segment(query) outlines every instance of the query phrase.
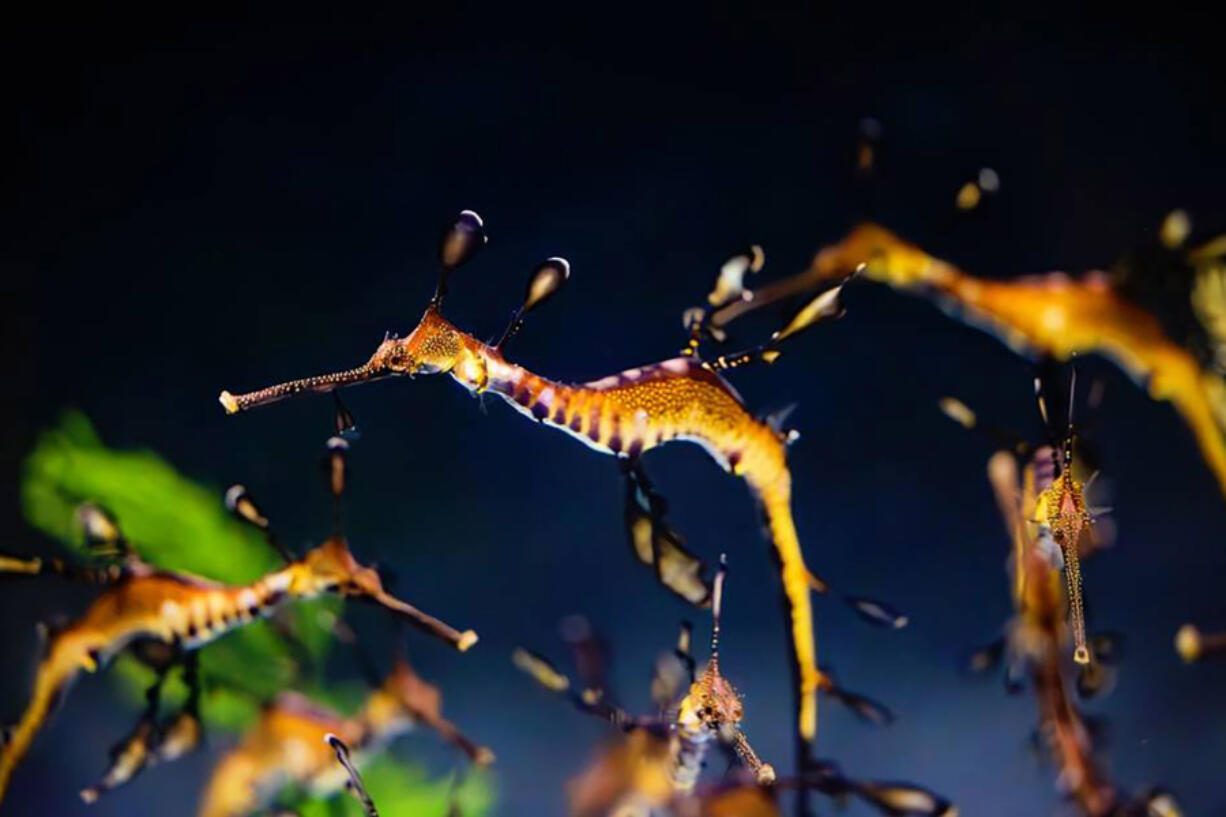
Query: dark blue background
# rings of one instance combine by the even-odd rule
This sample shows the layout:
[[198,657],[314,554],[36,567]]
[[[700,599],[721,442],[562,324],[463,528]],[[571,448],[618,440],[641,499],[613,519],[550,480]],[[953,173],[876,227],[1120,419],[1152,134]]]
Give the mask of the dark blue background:
[[[21,457],[63,405],[84,408],[111,445],[153,447],[188,474],[220,487],[238,479],[255,488],[291,542],[304,543],[325,531],[328,515],[314,466],[331,418],[328,400],[303,400],[237,418],[224,418],[215,395],[361,362],[386,331],[411,328],[431,290],[436,231],[461,206],[480,210],[492,234],[487,253],[458,277],[447,313],[482,336],[499,332],[534,261],[560,253],[574,264],[569,290],[530,321],[513,354],[557,379],[589,379],[672,354],[681,340],[680,311],[701,297],[725,255],[754,240],[767,247],[768,275],[796,271],[859,216],[864,198],[852,175],[856,122],[870,114],[886,126],[878,215],[886,224],[981,273],[1002,275],[1105,264],[1145,240],[1172,206],[1212,218],[1226,188],[1226,123],[1209,24],[1156,9],[1149,19],[902,19],[875,5],[837,14],[786,8],[538,8],[530,14],[453,5],[387,14],[295,13],[183,19],[160,15],[13,19],[2,59],[11,137],[4,175],[9,214],[0,237],[7,391],[0,513],[5,551],[34,552],[49,545],[21,522],[16,487]],[[752,406],[800,405],[792,420],[805,435],[793,449],[796,520],[812,566],[839,586],[892,600],[913,617],[903,633],[872,631],[832,602],[817,601],[821,654],[850,686],[888,701],[902,717],[886,732],[864,727],[829,703],[824,707],[819,750],[858,776],[916,779],[956,799],[965,815],[1036,815],[1060,809],[1051,771],[1038,768],[1028,746],[1034,701],[959,672],[959,656],[994,635],[1009,614],[1003,538],[983,475],[987,450],[936,412],[936,398],[954,392],[999,422],[1037,434],[1027,363],[920,301],[862,284],[847,293],[847,318],[798,342],[776,367],[735,377]],[[499,814],[561,814],[563,784],[588,758],[603,729],[530,685],[507,661],[517,643],[563,657],[555,624],[567,612],[589,615],[613,644],[616,686],[633,708],[644,707],[651,661],[689,611],[654,585],[629,555],[620,524],[620,483],[613,463],[492,403],[487,410],[444,379],[384,383],[349,393],[365,434],[354,454],[349,533],[360,556],[394,565],[408,598],[482,634],[480,647],[461,658],[415,636],[409,644],[420,670],[445,688],[448,713],[499,752]],[[1086,569],[1094,625],[1127,634],[1126,664],[1115,695],[1088,708],[1110,721],[1109,770],[1124,788],[1171,785],[1191,815],[1226,814],[1226,665],[1181,666],[1170,638],[1184,620],[1226,625],[1226,504],[1172,408],[1150,402],[1113,368],[1095,359],[1083,369],[1106,380],[1108,398],[1096,431],[1113,488],[1120,543]],[[730,553],[724,669],[746,694],[749,732],[764,758],[788,766],[791,695],[776,581],[747,491],[690,446],[654,453],[647,463],[694,548],[709,557]],[[88,810],[75,799],[131,718],[104,680],[81,682],[14,779],[6,814],[186,814],[211,760],[209,755],[158,770]],[[33,623],[83,599],[45,582],[0,590],[0,718],[17,718],[36,650]],[[997,169],[1004,186],[990,213],[964,224],[951,219],[953,192],[982,165]],[[451,757],[418,737],[404,750],[445,771]]]

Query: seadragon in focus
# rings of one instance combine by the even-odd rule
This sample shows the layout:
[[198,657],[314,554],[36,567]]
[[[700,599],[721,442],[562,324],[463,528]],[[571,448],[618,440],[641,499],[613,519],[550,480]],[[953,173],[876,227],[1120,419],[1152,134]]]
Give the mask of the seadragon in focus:
[[[1003,639],[976,652],[970,663],[972,670],[982,673],[1004,658],[1009,688],[1018,692],[1028,681],[1038,702],[1038,735],[1058,771],[1057,786],[1088,817],[1178,817],[1181,813],[1171,793],[1157,787],[1131,798],[1121,792],[1105,772],[1095,749],[1093,731],[1076,704],[1067,665],[1070,640],[1075,645],[1074,662],[1079,665],[1076,689],[1084,698],[1101,693],[1113,680],[1111,638],[1103,636],[1094,652],[1086,647],[1079,586],[1074,583],[1069,564],[1094,550],[1093,539],[1079,535],[1070,548],[1065,541],[1057,542],[1042,512],[1061,491],[1060,479],[1074,480],[1071,434],[1067,435],[1063,446],[1031,445],[1003,431],[978,426],[975,414],[958,401],[946,397],[941,406],[950,417],[966,427],[988,432],[1000,449],[988,461],[987,476],[1011,544],[1009,567],[1014,614]],[[1078,497],[1085,495],[1078,482]]]
[[[811,761],[796,778],[782,778],[753,751],[741,727],[745,712],[742,696],[722,673],[718,656],[723,584],[726,572],[722,559],[713,587],[711,650],[707,665],[698,673],[691,649],[692,631],[684,624],[674,650],[658,659],[650,691],[657,712],[646,716],[633,716],[613,703],[603,675],[602,661],[592,661],[592,652],[600,652],[600,643],[585,620],[570,618],[563,629],[577,662],[582,688],[543,657],[519,648],[513,655],[514,663],[545,689],[568,698],[577,709],[611,723],[620,732],[568,786],[569,812],[573,817],[683,817],[697,813],[717,817],[780,817],[777,795],[783,791],[818,791],[839,799],[855,797],[894,817],[955,817],[957,810],[947,800],[921,787],[909,783],[861,781],[845,777],[832,763]],[[863,719],[878,724],[889,722],[893,716],[879,704],[827,682],[822,691],[847,705]],[[719,783],[704,782],[700,776],[717,746],[740,761]]]
[[[273,537],[267,518],[243,486],[233,486],[226,494],[227,505],[241,518],[263,530],[287,563],[249,584],[228,586],[194,575],[155,568],[140,559],[125,540],[114,518],[98,506],[84,505],[81,516],[86,535],[102,548],[124,552],[122,561],[103,568],[79,568],[54,559],[0,557],[0,572],[25,575],[55,574],[104,586],[81,617],[49,634],[29,702],[18,723],[8,731],[0,755],[0,801],[15,768],[70,686],[82,672],[98,672],[123,651],[132,648],[138,656],[158,655],[151,664],[159,675],[149,693],[150,711],[135,731],[113,750],[111,766],[100,784],[81,792],[87,802],[134,777],[149,761],[181,755],[198,737],[199,720],[195,718],[195,739],[190,721],[174,720],[179,728],[153,730],[158,691],[168,669],[185,662],[191,686],[195,689],[192,655],[231,632],[295,603],[330,594],[373,603],[464,652],[478,640],[474,631],[461,632],[385,591],[378,572],[357,562],[339,531],[300,557],[294,557]],[[347,444],[337,437],[329,441],[330,480],[337,499],[344,486],[344,454]],[[184,712],[190,715],[199,692],[194,692]]]
[[[450,272],[471,258],[486,242],[483,222],[473,211],[464,211],[440,243],[441,273],[436,291],[417,326],[405,338],[387,337],[366,363],[348,371],[296,380],[237,396],[223,390],[219,399],[227,413],[234,414],[296,395],[334,391],[342,387],[392,376],[446,374],[474,395],[495,394],[532,421],[563,431],[598,452],[620,458],[626,466],[628,491],[627,516],[631,539],[641,560],[655,566],[662,582],[695,604],[707,604],[711,589],[699,574],[702,567],[663,521],[663,504],[642,472],[640,457],[651,449],[676,440],[699,443],[725,470],[744,479],[762,506],[769,538],[779,561],[798,680],[799,733],[806,742],[816,737],[817,694],[823,680],[817,664],[810,591],[826,592],[827,586],[806,567],[791,510],[792,484],[785,453],[790,436],[775,423],[755,417],[720,372],[754,359],[773,360],[778,353],[774,345],[795,333],[838,313],[839,284],[819,294],[764,346],[751,352],[706,362],[699,354],[700,333],[692,328],[691,342],[679,356],[583,384],[556,382],[506,360],[504,345],[518,330],[526,313],[555,293],[569,275],[569,263],[556,257],[543,262],[532,275],[524,302],[501,339],[491,346],[455,326],[441,314]],[[848,598],[861,615],[891,627],[906,620],[877,603]],[[721,275],[718,293],[728,278],[735,284],[745,269],[735,263]],[[712,293],[713,304],[727,299]]]

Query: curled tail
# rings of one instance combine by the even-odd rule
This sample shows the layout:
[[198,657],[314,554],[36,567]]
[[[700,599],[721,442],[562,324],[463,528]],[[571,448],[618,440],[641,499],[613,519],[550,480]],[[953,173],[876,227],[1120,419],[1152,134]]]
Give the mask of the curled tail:
[[810,596],[810,573],[806,567],[792,516],[790,500],[790,476],[785,470],[782,475],[767,484],[754,486],[762,505],[768,533],[777,555],[790,620],[793,651],[798,684],[799,733],[804,740],[811,741],[815,738],[817,725],[817,696],[822,677],[817,665],[815,634]]
[[2,803],[13,770],[25,755],[37,734],[53,712],[61,696],[81,669],[92,667],[92,661],[74,640],[58,637],[51,644],[37,671],[33,693],[24,713],[0,751],[0,803]]

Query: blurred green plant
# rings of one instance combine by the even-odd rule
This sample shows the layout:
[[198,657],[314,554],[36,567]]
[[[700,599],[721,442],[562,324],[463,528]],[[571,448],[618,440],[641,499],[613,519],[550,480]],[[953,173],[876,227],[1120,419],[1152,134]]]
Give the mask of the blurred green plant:
[[[102,505],[116,516],[126,536],[144,560],[153,565],[228,583],[247,582],[278,566],[278,560],[261,535],[232,517],[224,507],[221,491],[187,479],[153,451],[112,449],[103,443],[85,414],[68,410],[55,427],[41,434],[25,463],[21,491],[24,515],[31,525],[61,543],[81,561],[92,559],[74,511],[85,500]],[[256,621],[200,651],[200,666],[205,692],[201,707],[207,728],[238,732],[252,725],[262,703],[289,686],[329,702],[355,698],[344,684],[324,685],[321,670],[331,639],[325,621],[340,605],[334,598],[297,606],[288,612],[286,633],[270,621]],[[448,780],[428,780],[418,768],[385,756],[368,766],[372,791],[385,815],[447,814],[450,786]],[[111,674],[135,706],[154,679],[152,669],[125,655],[116,662]],[[456,790],[465,816],[483,814],[491,799],[490,786],[484,776],[472,776]],[[168,679],[164,694],[168,701],[183,700],[187,687],[176,672]],[[305,803],[300,812],[303,816],[332,814],[337,804]],[[344,813],[361,814],[347,802]]]
[[[115,514],[126,536],[146,562],[162,568],[196,574],[227,583],[247,582],[277,567],[278,559],[258,533],[226,512],[220,490],[205,487],[183,476],[152,451],[121,451],[105,446],[84,414],[65,411],[56,427],[41,434],[25,463],[22,490],[23,512],[31,525],[62,543],[80,559],[90,559],[74,510],[84,501],[96,502]],[[239,630],[200,652],[201,671],[208,684],[209,724],[232,729],[244,727],[260,702],[291,684],[314,687],[330,639],[318,622],[320,610],[337,607],[336,599],[328,599],[298,606],[285,612],[294,639],[279,636],[273,622],[260,621]],[[118,662],[117,675],[128,682],[122,685],[138,697],[153,673],[130,658]]]

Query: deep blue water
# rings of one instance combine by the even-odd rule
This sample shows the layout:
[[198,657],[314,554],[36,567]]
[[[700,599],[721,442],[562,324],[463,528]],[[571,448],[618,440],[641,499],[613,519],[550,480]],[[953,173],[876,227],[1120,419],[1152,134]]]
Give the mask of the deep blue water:
[[[766,246],[769,276],[795,271],[857,219],[865,199],[851,172],[856,122],[874,115],[886,132],[877,218],[973,270],[999,275],[1106,264],[1151,235],[1170,207],[1185,206],[1204,227],[1222,215],[1226,129],[1204,27],[1195,20],[894,22],[883,9],[841,16],[792,10],[572,9],[523,17],[464,6],[375,16],[359,23],[319,16],[18,21],[3,59],[17,145],[6,173],[13,206],[1,246],[9,416],[0,465],[4,551],[35,552],[48,544],[21,522],[16,487],[21,456],[63,405],[85,409],[109,444],[154,448],[188,474],[220,487],[238,479],[254,487],[293,543],[319,536],[329,522],[314,463],[331,421],[330,400],[312,399],[225,419],[214,395],[359,363],[387,331],[411,329],[431,290],[437,229],[461,206],[480,210],[492,236],[483,258],[457,276],[447,314],[482,336],[499,332],[535,261],[559,253],[574,265],[569,288],[530,320],[512,354],[553,378],[584,380],[669,356],[682,340],[680,312],[702,296],[721,260],[751,240]],[[848,685],[889,703],[901,716],[889,730],[871,730],[827,703],[819,749],[856,776],[915,779],[952,797],[967,815],[1060,814],[1052,773],[1031,756],[1034,700],[960,673],[959,658],[998,632],[1009,612],[1003,539],[983,473],[988,450],[937,412],[936,399],[953,392],[999,423],[1037,434],[1028,364],[986,335],[949,321],[929,304],[860,283],[847,293],[847,317],[798,341],[777,366],[733,378],[753,407],[796,404],[795,516],[811,565],[838,586],[890,600],[912,616],[902,633],[871,630],[834,602],[817,601],[821,655]],[[563,782],[583,765],[603,729],[533,687],[509,665],[519,643],[565,658],[555,627],[564,614],[584,613],[612,644],[617,690],[633,708],[646,707],[651,662],[687,611],[631,560],[621,526],[621,483],[614,463],[438,379],[381,383],[346,395],[362,426],[347,515],[355,550],[394,567],[405,596],[481,632],[480,647],[460,657],[418,637],[409,643],[416,665],[446,691],[446,712],[499,752],[499,815],[561,814]],[[1082,370],[1107,382],[1107,401],[1095,429],[1112,487],[1119,544],[1085,569],[1094,626],[1126,634],[1126,655],[1116,693],[1087,709],[1109,722],[1108,768],[1123,788],[1173,787],[1190,815],[1226,815],[1226,664],[1181,665],[1170,642],[1184,620],[1226,627],[1226,504],[1172,408],[1150,402],[1110,365],[1091,359]],[[694,549],[730,557],[723,669],[746,695],[747,728],[763,757],[787,766],[792,704],[775,577],[748,493],[692,446],[651,453],[647,465]],[[15,776],[5,814],[186,814],[210,756],[159,769],[89,810],[74,797],[131,719],[105,681],[86,679]],[[46,583],[0,588],[0,720],[16,719],[35,655],[34,622],[81,600]],[[981,219],[951,219],[955,189],[982,165],[999,171],[1003,191]],[[400,749],[444,771],[451,759],[423,736]]]

